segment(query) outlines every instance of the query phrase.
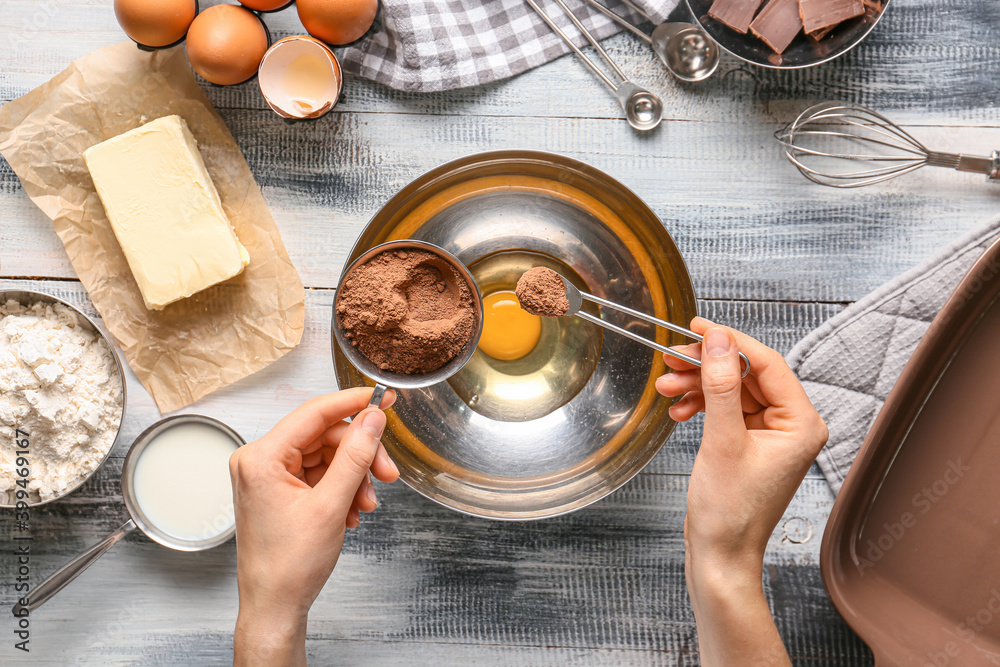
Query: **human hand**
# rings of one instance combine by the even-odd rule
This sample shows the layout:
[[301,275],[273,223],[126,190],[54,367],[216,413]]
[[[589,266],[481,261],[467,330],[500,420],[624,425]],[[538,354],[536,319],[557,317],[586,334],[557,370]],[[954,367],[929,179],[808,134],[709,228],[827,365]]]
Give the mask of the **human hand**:
[[[237,568],[240,608],[234,641],[234,663],[241,665],[305,664],[304,641],[308,610],[332,572],[339,557],[347,528],[358,527],[361,512],[372,512],[378,504],[368,470],[383,482],[394,482],[399,473],[379,441],[387,419],[381,409],[365,409],[372,394],[370,389],[357,388],[313,398],[284,418],[265,436],[238,449],[230,459],[236,519]],[[395,392],[387,392],[380,408],[387,409],[395,401]],[[351,423],[344,418],[361,411]]]
[[[687,538],[692,549],[728,557],[763,556],[769,538],[809,467],[828,438],[827,428],[798,381],[780,354],[745,334],[715,325],[701,317],[691,322],[691,329],[707,337],[703,343],[687,346],[681,350],[702,359],[701,371],[684,362],[665,355],[668,366],[676,370],[657,379],[656,388],[665,396],[684,396],[671,407],[670,414],[676,421],[686,421],[699,412],[706,412],[702,445],[695,460],[688,491]],[[741,381],[739,350],[749,358],[752,373]]]
[[[684,422],[699,412],[705,411],[703,439],[690,476],[685,524],[686,568],[689,589],[699,628],[704,664],[751,664],[751,656],[765,664],[788,664],[765,602],[761,585],[763,557],[769,538],[828,435],[828,429],[780,354],[746,335],[696,317],[690,329],[705,336],[704,342],[679,349],[703,361],[701,370],[666,355],[666,363],[676,371],[657,378],[656,389],[666,396],[684,396],[669,409],[673,419]],[[740,350],[748,357],[752,373],[741,381]]]

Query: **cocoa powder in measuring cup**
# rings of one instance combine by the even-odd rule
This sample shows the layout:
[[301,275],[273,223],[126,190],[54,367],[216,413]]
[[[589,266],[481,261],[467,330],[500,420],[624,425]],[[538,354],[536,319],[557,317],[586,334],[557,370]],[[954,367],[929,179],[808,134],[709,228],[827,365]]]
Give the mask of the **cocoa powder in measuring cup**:
[[359,351],[383,371],[411,374],[427,373],[438,369],[456,357],[470,342],[476,331],[476,314],[473,291],[457,269],[438,255],[427,251],[394,249],[382,252],[352,269],[341,285],[337,300],[338,318],[346,336]]

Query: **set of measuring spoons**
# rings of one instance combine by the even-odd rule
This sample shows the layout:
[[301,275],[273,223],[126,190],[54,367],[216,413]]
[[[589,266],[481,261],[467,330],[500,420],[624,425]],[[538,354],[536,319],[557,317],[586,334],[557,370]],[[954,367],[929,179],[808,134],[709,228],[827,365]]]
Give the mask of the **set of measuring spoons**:
[[[719,48],[699,26],[683,21],[669,21],[658,25],[648,34],[596,0],[583,0],[646,42],[673,76],[682,82],[697,82],[706,79],[716,71],[719,63]],[[565,13],[576,28],[610,66],[615,76],[610,76],[589,58],[534,0],[525,0],[547,25],[614,91],[630,125],[637,130],[651,130],[658,126],[662,117],[662,101],[657,95],[631,81],[575,15],[563,0],[553,0]],[[652,24],[651,17],[630,0],[620,1]]]

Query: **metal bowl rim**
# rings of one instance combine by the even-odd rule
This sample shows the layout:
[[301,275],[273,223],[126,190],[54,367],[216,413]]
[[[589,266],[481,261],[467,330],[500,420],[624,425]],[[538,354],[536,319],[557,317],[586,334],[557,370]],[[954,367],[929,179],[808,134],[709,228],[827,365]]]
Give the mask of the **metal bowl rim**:
[[[209,424],[230,436],[241,448],[247,441],[232,427],[218,419],[207,415],[192,413],[184,413],[170,416],[156,421],[145,429],[136,437],[125,456],[122,467],[121,480],[121,494],[128,514],[139,530],[151,540],[172,550],[188,552],[203,551],[225,543],[236,533],[235,521],[233,526],[214,538],[194,542],[178,540],[174,543],[162,538],[166,533],[142,519],[143,515],[126,482],[126,476],[133,476],[137,458],[155,436],[171,427],[176,423],[194,423]],[[207,543],[199,546],[199,542]]]
[[[122,362],[108,335],[103,332],[93,319],[88,316],[77,306],[51,294],[35,290],[11,288],[0,290],[0,305],[5,304],[9,299],[13,299],[24,305],[24,299],[12,297],[13,294],[24,294],[31,295],[35,300],[50,303],[58,303],[69,308],[87,323],[98,334],[108,347],[115,362],[118,371],[122,389],[122,410],[118,426],[111,445],[96,467],[86,475],[79,483],[57,496],[37,503],[29,503],[28,507],[33,508],[40,507],[67,497],[88,482],[105,464],[118,443],[125,420],[127,401],[127,383]],[[0,509],[16,509],[16,505],[0,504]]]

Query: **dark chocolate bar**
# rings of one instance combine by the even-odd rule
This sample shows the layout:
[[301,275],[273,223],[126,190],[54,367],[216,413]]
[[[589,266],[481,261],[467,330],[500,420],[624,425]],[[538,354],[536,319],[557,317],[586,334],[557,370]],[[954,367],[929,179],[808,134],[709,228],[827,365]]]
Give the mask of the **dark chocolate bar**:
[[864,14],[865,8],[863,0],[799,0],[800,15],[804,30],[808,35],[836,25],[844,21]]
[[755,14],[763,0],[715,0],[709,10],[708,15],[740,33],[746,33]]
[[776,53],[781,54],[802,30],[803,25],[799,13],[799,0],[770,0],[749,26],[751,32],[763,41]]

